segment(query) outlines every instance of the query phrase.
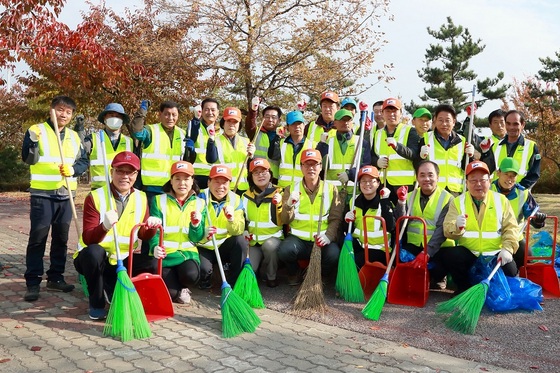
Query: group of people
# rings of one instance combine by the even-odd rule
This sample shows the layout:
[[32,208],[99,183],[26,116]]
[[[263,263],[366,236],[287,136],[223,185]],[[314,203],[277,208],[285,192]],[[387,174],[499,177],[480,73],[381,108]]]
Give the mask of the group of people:
[[[451,274],[459,293],[469,288],[468,271],[479,255],[497,255],[507,276],[515,276],[522,263],[525,245],[520,228],[530,215],[533,226],[542,228],[546,218],[529,192],[539,178],[540,156],[536,144],[523,136],[524,118],[520,111],[492,111],[489,120],[493,135],[487,139],[472,135],[472,142],[454,131],[457,114],[452,105],[438,105],[433,113],[424,107],[414,111],[412,124],[403,123],[401,101],[393,97],[373,104],[374,123],[361,122],[356,129],[357,103],[349,97],[341,101],[334,91],[321,94],[319,116],[307,125],[302,111],[289,111],[281,128],[282,109],[267,105],[258,124],[259,104],[249,108],[242,135],[242,111],[237,107],[225,107],[220,118],[220,105],[214,97],[203,100],[185,129],[178,127],[179,106],[170,100],[160,104],[158,124],[145,124],[150,101],[143,101],[131,120],[121,104],[109,103],[97,118],[104,128],[87,136],[68,127],[77,105],[70,97],[58,96],[51,103],[59,130],[55,131],[51,120],[30,127],[24,137],[22,159],[31,166],[31,230],[26,256],[26,302],[39,299],[46,239],[52,226],[51,263],[47,275],[47,289],[69,292],[75,287],[64,280],[68,233],[72,216],[68,202],[77,188],[76,178],[90,168],[92,192],[84,199],[83,230],[74,258],[74,267],[85,279],[89,292],[89,318],[105,319],[116,280],[116,252],[126,259],[129,253],[129,238],[133,234],[133,273],[154,272],[160,259],[163,264],[162,276],[175,303],[190,303],[190,287],[211,288],[217,248],[231,284],[235,284],[247,255],[255,271],[270,288],[278,286],[277,271],[280,264],[286,267],[288,285],[300,285],[314,245],[321,248],[322,274],[334,277],[344,233],[351,221],[354,252],[357,267],[365,265],[364,241],[367,235],[369,260],[387,264],[387,251],[394,247],[396,220],[403,215],[421,216],[427,224],[427,248],[424,248],[423,228],[419,220],[410,220],[401,243],[422,265],[430,261],[433,283],[440,283]],[[364,230],[364,216],[381,216],[386,223],[371,219]],[[123,125],[129,125],[131,137],[122,133]],[[57,131],[63,144],[57,152]],[[138,232],[131,232],[138,223],[143,223]],[[71,182],[68,192],[65,177]]]

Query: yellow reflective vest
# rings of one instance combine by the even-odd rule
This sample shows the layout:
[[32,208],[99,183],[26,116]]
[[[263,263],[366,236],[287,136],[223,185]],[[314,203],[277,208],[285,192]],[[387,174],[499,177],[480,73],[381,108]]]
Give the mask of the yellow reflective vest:
[[[105,168],[103,162],[103,155],[101,151],[101,145],[99,137],[101,133],[97,132],[92,134],[92,147],[90,157],[90,166],[91,188],[96,189],[105,185]],[[108,167],[116,155],[117,154],[123,151],[132,151],[132,139],[129,137],[121,133],[119,139],[116,151],[113,147],[109,137],[105,131],[101,131],[104,138],[105,153],[107,158]]]
[[254,157],[259,158],[263,158],[268,160],[271,167],[271,169],[274,178],[278,179],[279,169],[279,162],[268,158],[268,152],[270,145],[270,141],[269,137],[267,133],[261,130],[258,134],[255,143],[256,149]]
[[[387,132],[385,128],[377,130],[374,137],[374,152],[380,157],[387,156],[389,160],[389,167],[385,170],[380,170],[380,174],[381,178],[386,177],[389,184],[395,186],[415,184],[415,177],[413,163],[409,160],[400,156],[392,147],[388,146],[386,141],[387,137]],[[393,136],[397,142],[406,145],[409,133],[412,127],[401,123],[397,126]],[[386,172],[386,176],[382,174]]]
[[461,143],[453,146],[446,150],[444,148],[437,139],[434,131],[429,131],[424,134],[424,143],[429,146],[428,159],[439,165],[440,172],[438,185],[443,188],[447,187],[450,191],[459,193],[463,192],[464,171],[462,168],[462,160],[464,156],[464,152],[466,140],[463,136],[458,135],[461,139]]
[[301,197],[299,203],[295,206],[294,213],[294,218],[290,225],[291,233],[297,237],[305,241],[314,241],[314,237],[317,233],[320,213],[321,198],[323,201],[323,211],[321,223],[320,233],[325,233],[328,227],[328,217],[331,203],[334,199],[333,185],[320,181],[319,189],[312,204],[307,192],[301,182],[296,183],[292,190],[296,192],[299,191]]
[[240,179],[238,185],[238,190],[247,190],[249,186],[247,180],[247,171],[246,167],[240,176],[239,174],[247,157],[247,148],[249,141],[248,139],[237,134],[235,136],[235,147],[233,146],[231,141],[223,133],[215,138],[215,144],[218,154],[218,160],[220,164],[226,165],[231,169],[232,177],[230,184],[230,189],[233,189],[237,181],[238,176]]
[[195,143],[195,150],[196,156],[195,161],[193,165],[195,171],[195,175],[200,176],[208,176],[211,168],[206,159],[206,149],[207,143],[209,136],[208,137],[207,127],[201,123],[197,139]]
[[296,156],[294,161],[294,145],[287,143],[285,138],[280,141],[280,149],[281,157],[279,165],[279,170],[278,185],[283,188],[289,185],[293,185],[297,182],[301,182],[303,178],[303,174],[301,170],[301,154],[303,150],[313,148],[313,142],[306,138],[300,152]]
[[[254,191],[249,191],[245,192],[242,199],[246,214],[246,220],[248,224],[247,231],[253,235],[252,239],[249,243],[253,246],[257,244],[261,245],[266,239],[273,237],[281,239],[283,238],[282,224],[280,218],[281,206],[279,207],[271,203],[271,199],[278,190],[276,190],[268,196],[264,197],[268,201],[263,201],[258,207],[254,200],[255,196]],[[272,217],[274,213],[275,219],[278,224],[274,223]]]
[[[361,149],[357,149],[359,136],[353,135],[347,142],[347,148],[345,154],[342,154],[342,149],[335,133],[328,138],[327,142],[329,151],[328,150],[329,164],[328,162],[327,180],[332,184],[341,190],[342,184],[338,179],[338,174],[353,167],[353,163],[355,152]],[[349,180],[347,184],[347,189],[349,193],[351,193],[354,185],[354,180]]]
[[[519,172],[518,172],[516,180],[518,183],[526,176],[530,166],[529,164],[531,157],[534,153],[535,142],[524,137],[524,145],[518,144],[514,153],[513,158],[517,160],[520,166]],[[507,150],[507,139],[503,139],[500,143],[493,144],[492,148],[494,156],[496,168],[498,170],[500,162],[505,158],[508,157]],[[496,171],[493,174],[493,180],[496,180],[498,177]]]
[[[515,187],[516,198],[512,199],[507,198],[513,210],[516,217],[518,223],[521,228],[525,221],[524,213],[523,212],[523,208],[529,197],[529,189],[522,189]],[[499,193],[498,189],[494,181],[489,189],[497,193]],[[525,232],[521,231],[520,232],[519,240],[523,240]]]
[[182,159],[184,148],[185,131],[177,126],[174,127],[172,144],[168,135],[160,123],[148,125],[151,131],[151,142],[149,146],[143,149],[141,163],[141,172],[142,182],[144,186],[163,186],[170,178],[170,170],[173,163]]
[[[216,227],[217,231],[214,237],[218,248],[225,240],[233,235],[238,235],[242,234],[245,226],[244,213],[243,209],[238,208],[241,204],[241,200],[240,196],[233,192],[229,191],[223,206],[224,207],[228,205],[234,209],[234,223],[229,223],[227,220],[222,208],[218,215],[213,203],[211,201],[211,194],[209,189],[206,189],[200,192],[207,204],[207,210],[209,217],[206,221],[207,223],[211,222],[212,226]],[[210,250],[215,250],[211,239],[200,244],[198,245]],[[228,224],[234,225],[232,234],[227,230]],[[242,221],[235,221],[238,219],[242,219]]]
[[[382,228],[382,224],[380,220],[371,218],[367,220],[367,234],[368,248],[386,251],[384,238],[385,234]],[[368,209],[365,213],[360,207],[355,207],[355,227],[353,231],[352,236],[357,239],[363,245],[365,244],[364,225],[363,227],[364,216],[374,216],[381,217],[382,209],[380,204],[377,209]],[[391,234],[387,231],[387,242],[390,243],[391,238]]]

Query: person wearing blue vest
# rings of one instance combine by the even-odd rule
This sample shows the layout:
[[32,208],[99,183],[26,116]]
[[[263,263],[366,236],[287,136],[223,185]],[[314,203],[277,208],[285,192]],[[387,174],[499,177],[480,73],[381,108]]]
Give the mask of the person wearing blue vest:
[[491,181],[488,167],[483,161],[473,161],[466,168],[467,191],[455,198],[449,204],[449,208],[443,223],[444,236],[457,242],[457,246],[440,248],[441,261],[446,272],[450,274],[457,287],[455,295],[459,294],[466,290],[472,285],[469,280],[469,272],[479,255],[490,256],[496,255],[501,264],[504,274],[511,277],[516,276],[518,272],[517,266],[513,259],[513,255],[518,249],[519,227],[511,205],[504,195],[490,190]]
[[[51,102],[50,109],[54,109],[62,146],[60,151],[53,123],[48,119],[42,123],[31,126],[25,133],[21,154],[23,162],[30,165],[31,182],[30,187],[30,221],[31,225],[26,253],[26,265],[25,278],[27,290],[24,296],[25,301],[35,301],[39,298],[40,286],[44,272],[43,258],[45,253],[47,238],[51,229],[50,267],[47,271],[47,290],[71,292],[75,286],[65,282],[64,277],[68,246],[67,247],[69,229],[72,218],[72,209],[69,199],[74,197],[77,186],[77,177],[87,171],[89,162],[85,151],[77,133],[66,126],[71,122],[76,106],[74,100],[66,96],[57,96]],[[70,190],[69,192],[65,178],[69,178]],[[64,162],[60,162],[63,156]]]

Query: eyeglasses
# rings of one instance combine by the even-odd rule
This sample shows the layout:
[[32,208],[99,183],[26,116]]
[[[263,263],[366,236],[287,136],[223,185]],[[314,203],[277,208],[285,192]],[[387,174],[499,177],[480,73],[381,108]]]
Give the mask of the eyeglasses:
[[378,181],[377,179],[376,179],[372,179],[374,180],[360,180],[359,184],[360,183],[362,185],[373,185],[379,182]]
[[273,120],[277,120],[278,118],[278,116],[276,115],[266,115],[265,114],[264,119]]
[[252,171],[252,175],[255,176],[261,176],[265,175],[269,173],[269,170],[261,170],[263,171],[253,172]]
[[139,172],[135,170],[133,171],[121,169],[116,168],[116,169],[113,170],[115,171],[117,175],[122,176],[133,176],[137,174]]
[[467,183],[468,182],[474,185],[482,185],[489,181],[489,179],[483,179],[479,180],[471,179],[467,179]]
[[313,168],[313,169],[317,168],[322,164],[320,163],[311,164],[307,163],[303,163],[302,166],[309,169]]

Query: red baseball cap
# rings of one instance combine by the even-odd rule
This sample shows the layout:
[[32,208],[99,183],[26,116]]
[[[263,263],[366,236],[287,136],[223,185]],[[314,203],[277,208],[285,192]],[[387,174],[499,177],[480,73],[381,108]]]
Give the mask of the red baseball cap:
[[255,158],[250,162],[249,169],[250,172],[253,172],[255,168],[261,167],[266,169],[268,170],[270,169],[270,165],[266,158]]
[[320,102],[321,102],[325,100],[329,100],[336,103],[339,103],[339,97],[337,93],[330,91],[326,91],[321,94],[321,97]]
[[400,110],[402,109],[402,104],[400,100],[395,98],[386,98],[388,99],[384,100],[382,107],[382,111],[383,110],[388,107],[394,107]]
[[314,160],[321,163],[322,159],[321,154],[318,150],[314,149],[307,149],[302,151],[301,160],[302,165],[305,162],[309,160]]
[[127,165],[131,166],[132,167],[136,170],[140,170],[140,159],[133,153],[129,151],[122,151],[115,156],[111,164],[111,168],[116,168],[120,166]]
[[223,116],[224,120],[234,119],[240,122],[242,117],[241,112],[238,108],[234,107],[226,107],[224,110]]
[[380,178],[378,169],[374,166],[368,166],[370,165],[366,166],[365,166],[360,169],[358,175],[358,180],[361,179],[362,176],[367,175],[368,175],[374,178]]
[[178,173],[183,173],[188,175],[189,176],[193,176],[194,174],[194,168],[192,164],[188,162],[184,161],[177,161],[172,165],[171,170],[171,176],[172,176]]
[[218,177],[224,177],[231,181],[232,179],[232,175],[231,170],[228,166],[220,164],[221,165],[215,165],[211,168],[209,176],[210,179]]
[[474,161],[470,163],[469,163],[466,169],[466,175],[468,175],[472,172],[478,170],[484,171],[486,174],[490,174],[487,164],[481,161]]

